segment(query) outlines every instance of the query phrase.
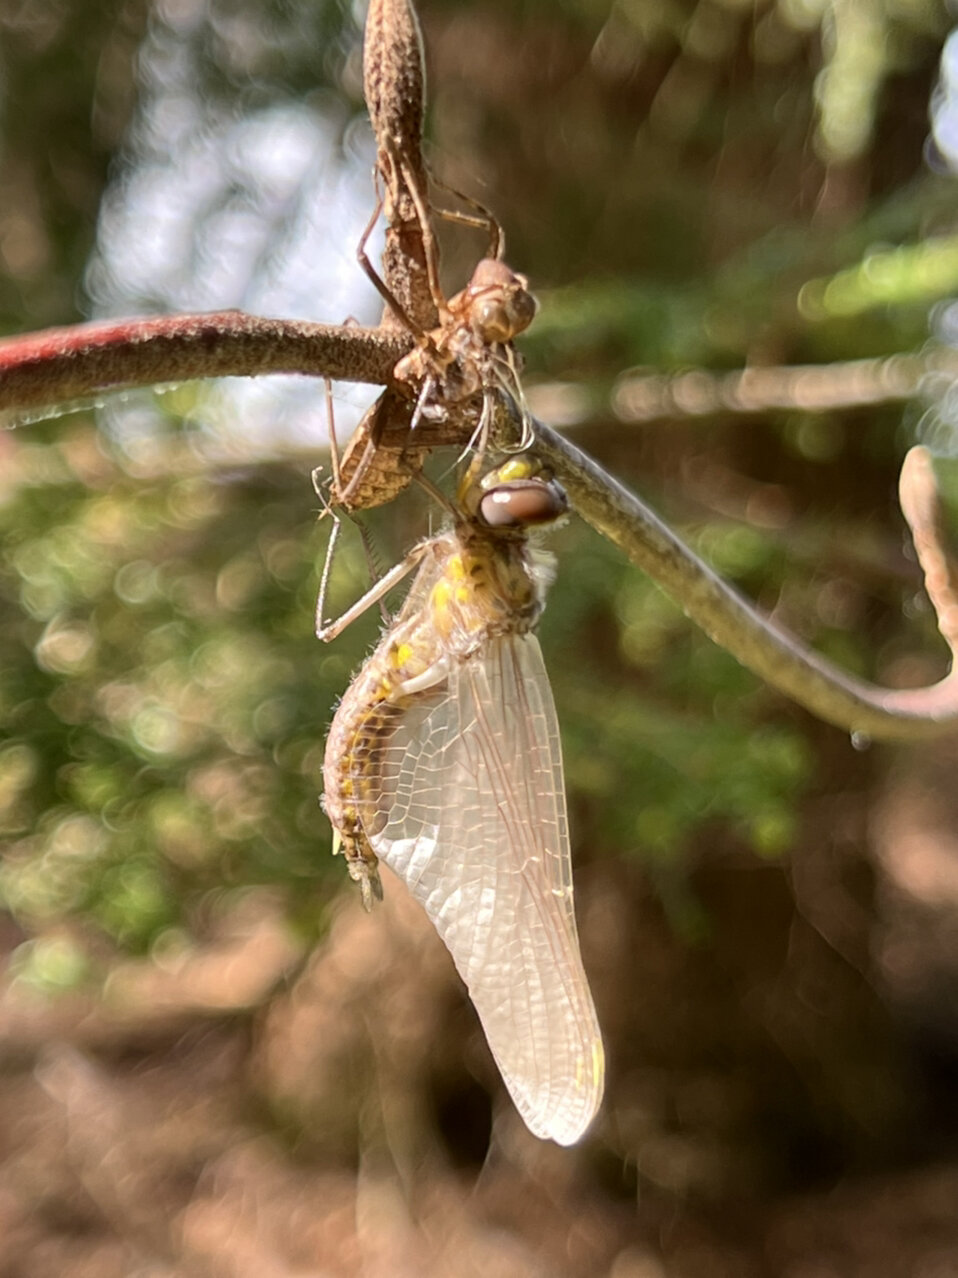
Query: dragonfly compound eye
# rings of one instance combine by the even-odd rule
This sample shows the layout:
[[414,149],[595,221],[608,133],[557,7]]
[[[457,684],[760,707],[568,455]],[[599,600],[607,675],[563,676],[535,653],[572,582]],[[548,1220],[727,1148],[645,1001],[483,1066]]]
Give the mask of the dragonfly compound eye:
[[533,479],[502,484],[491,489],[484,494],[479,504],[479,515],[486,525],[493,528],[517,527],[522,528],[552,522],[564,514],[568,505],[564,491],[557,483]]

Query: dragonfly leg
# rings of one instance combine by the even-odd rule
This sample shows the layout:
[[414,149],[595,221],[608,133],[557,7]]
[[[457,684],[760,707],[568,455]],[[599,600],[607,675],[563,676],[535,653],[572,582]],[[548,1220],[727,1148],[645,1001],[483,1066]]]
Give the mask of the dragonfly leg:
[[335,418],[332,394],[332,384],[330,378],[324,378],[327,427],[332,475],[332,490],[334,494],[341,494],[341,482],[340,455],[335,425]]
[[[327,494],[327,487],[322,478],[322,467],[316,467],[311,473],[313,487],[323,507],[319,518],[331,517],[333,523],[327,546],[316,606],[316,629],[321,626],[336,547],[341,533],[342,522]],[[324,377],[333,496],[342,502],[340,458],[336,434],[331,381]]]
[[357,260],[371,282],[400,323],[412,334],[418,338],[425,339],[424,331],[408,314],[387,284],[376,270],[365,252],[366,245],[383,207],[383,202],[377,169],[374,173],[374,181],[377,197],[376,205],[372,216],[362,234],[356,250]]
[[505,236],[502,226],[493,213],[478,201],[446,183],[434,178],[435,184],[470,206],[475,210],[474,215],[443,208],[435,208],[436,214],[448,221],[487,231],[489,238],[489,248],[488,257],[499,260],[503,258],[505,250]]
[[[368,526],[353,515],[352,520],[358,530],[363,548],[370,581],[374,583],[384,576],[383,563],[372,534]],[[383,600],[379,600],[379,610],[384,626],[389,624],[391,616]]]
[[449,670],[450,660],[448,655],[443,655],[422,673],[399,683],[394,690],[393,697],[397,699],[403,697],[418,695],[442,684],[449,678]]
[[527,404],[516,362],[516,355],[511,346],[503,346],[501,356],[496,357],[493,367],[495,380],[500,390],[511,400],[519,414],[522,428],[519,442],[505,451],[523,452],[532,447],[535,442],[535,432],[532,417]]
[[326,493],[326,483],[324,477],[324,469],[322,465],[318,465],[311,470],[311,481],[315,492],[321,503],[323,508],[320,513],[319,519],[324,518],[329,512],[329,503]]
[[327,543],[325,560],[321,576],[316,608],[315,621],[316,632],[319,636],[322,628],[330,575],[336,546],[341,532],[342,521],[333,511],[331,507],[327,505],[326,510],[331,516],[333,521],[329,539]]
[[[324,633],[324,616],[330,578],[337,545],[342,531],[342,518],[327,498],[320,479],[322,468],[317,466],[312,473],[314,486],[323,504],[320,519],[329,516],[332,520],[332,526],[327,545],[316,605],[315,620],[316,633],[322,638]],[[370,578],[374,584],[383,576],[382,561],[378,554],[368,527],[347,510],[346,515],[358,530],[364,551]],[[380,600],[380,611],[384,625],[390,620],[388,611]]]
[[327,623],[323,622],[317,617],[316,635],[322,642],[328,642],[335,638],[354,621],[376,603],[377,604],[417,566],[429,548],[429,543],[422,543],[415,547],[397,564],[372,585],[368,591],[339,617]]
[[439,247],[432,228],[428,196],[421,188],[418,176],[408,165],[400,160],[400,170],[415,208],[420,225],[428,280],[434,304],[441,324],[449,315],[447,302],[439,278]]
[[423,381],[410,422],[409,428],[410,434],[414,431],[422,417],[429,397],[435,392],[437,385],[437,380],[435,376],[429,375]]

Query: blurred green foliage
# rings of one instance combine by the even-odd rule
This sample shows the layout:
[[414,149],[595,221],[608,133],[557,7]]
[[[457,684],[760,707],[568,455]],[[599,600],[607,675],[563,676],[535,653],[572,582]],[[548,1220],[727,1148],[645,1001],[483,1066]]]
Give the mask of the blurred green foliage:
[[[89,917],[118,942],[141,948],[170,926],[198,926],[218,894],[261,881],[315,885],[326,865],[327,834],[318,805],[323,733],[335,697],[350,675],[348,656],[318,651],[312,627],[316,552],[315,505],[299,478],[284,469],[148,479],[126,475],[102,454],[90,432],[66,433],[62,445],[19,450],[17,488],[3,505],[2,589],[6,614],[15,618],[0,679],[2,832],[7,847],[0,873],[0,891],[6,904],[33,927],[69,912]],[[259,528],[250,529],[249,510],[257,509]]]

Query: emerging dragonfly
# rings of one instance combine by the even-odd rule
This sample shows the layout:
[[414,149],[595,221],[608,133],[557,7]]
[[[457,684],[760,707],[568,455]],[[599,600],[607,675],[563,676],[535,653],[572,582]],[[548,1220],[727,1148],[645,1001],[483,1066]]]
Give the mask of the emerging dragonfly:
[[328,640],[415,567],[419,570],[404,605],[344,696],[330,730],[324,763],[325,809],[334,828],[334,851],[342,851],[367,907],[381,893],[376,860],[385,861],[426,909],[467,987],[506,1085],[527,1126],[537,1136],[570,1145],[582,1136],[598,1109],[603,1089],[604,1061],[600,1033],[578,946],[558,724],[539,645],[533,633],[552,574],[552,558],[529,546],[527,529],[556,520],[566,509],[565,492],[526,457],[515,456],[477,482],[467,473],[452,529],[424,542],[320,637]]
[[[322,630],[329,575],[341,527],[336,509],[349,513],[382,505],[396,497],[421,471],[430,449],[447,444],[484,451],[498,389],[518,408],[523,422],[522,448],[529,445],[532,433],[512,340],[530,324],[538,307],[525,279],[497,258],[480,259],[466,288],[441,304],[442,323],[429,333],[422,333],[415,348],[395,366],[395,383],[387,387],[362,418],[341,458],[335,441],[330,385],[327,381],[327,416],[330,427],[332,479],[327,496],[318,470],[313,473],[314,486],[333,522],[317,603],[317,628]],[[447,409],[482,393],[482,408],[476,425],[463,428],[461,416],[450,416]]]
[[[477,264],[468,285],[447,302],[439,297],[441,321],[436,329],[419,334],[416,347],[395,366],[395,383],[387,387],[363,417],[340,458],[331,430],[332,472],[331,503],[348,511],[367,509],[391,501],[420,472],[427,453],[434,447],[484,442],[497,388],[503,390],[524,410],[524,402],[512,340],[529,326],[538,307],[525,279],[497,258],[484,258]],[[447,409],[481,393],[483,404],[478,426],[466,430],[448,414]],[[526,435],[529,431],[528,414],[523,411]]]

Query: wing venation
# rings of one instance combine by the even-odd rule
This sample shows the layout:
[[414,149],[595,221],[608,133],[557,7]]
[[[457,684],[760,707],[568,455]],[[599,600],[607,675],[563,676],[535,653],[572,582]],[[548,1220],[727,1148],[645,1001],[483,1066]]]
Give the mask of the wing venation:
[[601,1101],[604,1068],[601,1037],[580,954],[573,905],[571,863],[558,728],[553,701],[537,640],[529,633],[492,639],[476,654],[452,665],[448,682],[399,710],[380,749],[381,784],[375,808],[362,815],[373,848],[424,906],[466,984],[507,1087],[530,1130],[566,1145],[582,1137]]

